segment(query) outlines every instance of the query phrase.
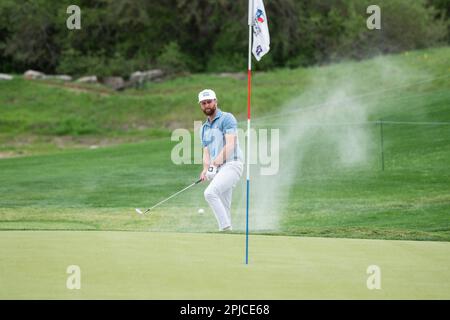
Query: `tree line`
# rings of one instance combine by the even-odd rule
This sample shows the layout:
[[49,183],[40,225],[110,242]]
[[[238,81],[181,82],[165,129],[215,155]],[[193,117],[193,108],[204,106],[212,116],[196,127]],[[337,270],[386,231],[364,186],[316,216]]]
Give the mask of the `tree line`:
[[[0,72],[21,72],[29,68],[36,69],[49,73],[65,73],[75,75],[97,74],[102,76],[113,75],[127,76],[134,71],[161,67],[168,72],[208,72],[241,71],[246,69],[248,39],[247,14],[248,0],[44,0],[1,0],[0,5]],[[327,63],[344,59],[361,59],[382,53],[392,53],[445,44],[449,43],[448,0],[377,0],[381,10],[381,30],[368,30],[366,8],[373,3],[369,0],[265,0],[271,38],[271,52],[254,67],[260,70],[284,67],[293,68]],[[66,10],[69,5],[78,5],[81,10],[81,30],[69,30],[65,24],[69,16]]]

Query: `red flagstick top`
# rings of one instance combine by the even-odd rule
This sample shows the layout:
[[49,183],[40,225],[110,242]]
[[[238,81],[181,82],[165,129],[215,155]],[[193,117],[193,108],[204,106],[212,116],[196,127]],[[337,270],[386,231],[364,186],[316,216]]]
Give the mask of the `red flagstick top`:
[[248,73],[248,91],[247,108],[247,116],[249,120],[251,117],[250,109],[251,109],[251,76],[251,71],[249,68]]

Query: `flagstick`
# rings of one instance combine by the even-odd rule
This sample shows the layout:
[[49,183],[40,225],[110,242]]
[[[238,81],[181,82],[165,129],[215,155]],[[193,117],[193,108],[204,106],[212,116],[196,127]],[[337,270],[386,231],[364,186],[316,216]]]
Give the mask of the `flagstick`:
[[248,24],[249,26],[249,36],[248,59],[248,88],[247,111],[247,154],[246,158],[247,164],[246,174],[247,172],[246,187],[247,191],[246,204],[246,257],[245,262],[247,266],[248,263],[248,253],[249,231],[249,201],[250,193],[249,195],[250,181],[250,127],[251,111],[250,113],[251,99],[251,62],[252,40],[252,31],[253,9],[253,0],[249,0]]

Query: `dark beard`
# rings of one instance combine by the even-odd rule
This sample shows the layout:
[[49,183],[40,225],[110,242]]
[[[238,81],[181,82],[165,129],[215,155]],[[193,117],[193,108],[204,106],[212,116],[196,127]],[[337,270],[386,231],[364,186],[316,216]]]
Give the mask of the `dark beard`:
[[204,110],[203,111],[205,115],[210,116],[216,111],[216,107],[215,106]]

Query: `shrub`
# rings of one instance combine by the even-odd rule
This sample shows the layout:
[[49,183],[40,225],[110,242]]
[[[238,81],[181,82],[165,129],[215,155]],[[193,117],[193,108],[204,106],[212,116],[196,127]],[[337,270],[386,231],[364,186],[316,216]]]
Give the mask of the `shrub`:
[[164,46],[161,54],[157,57],[157,65],[168,73],[179,73],[188,70],[188,56],[182,53],[179,46],[177,42],[171,42]]

